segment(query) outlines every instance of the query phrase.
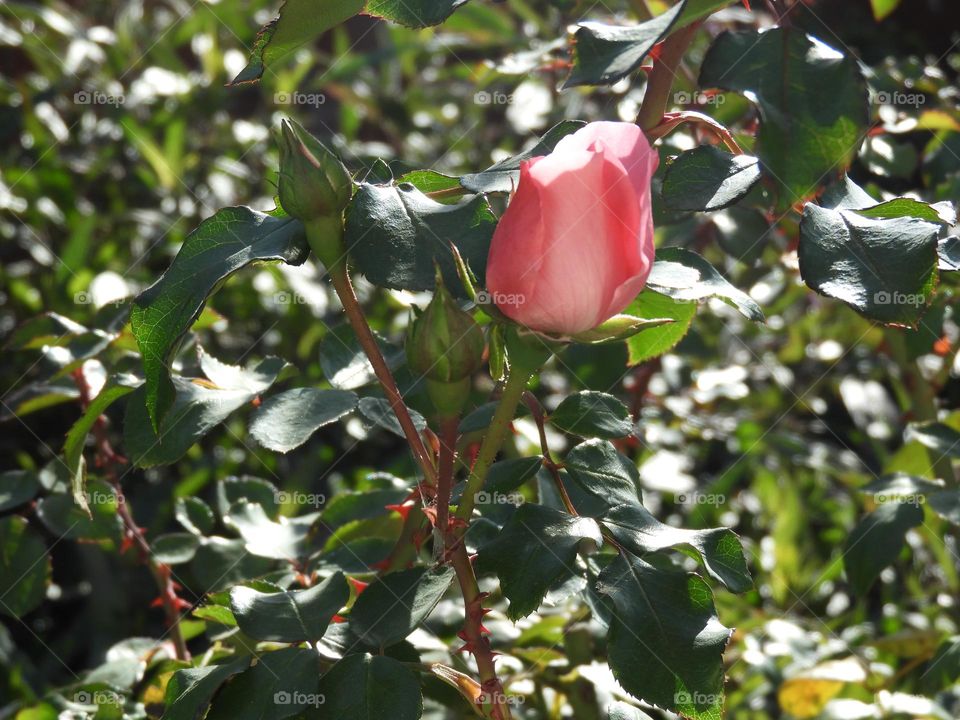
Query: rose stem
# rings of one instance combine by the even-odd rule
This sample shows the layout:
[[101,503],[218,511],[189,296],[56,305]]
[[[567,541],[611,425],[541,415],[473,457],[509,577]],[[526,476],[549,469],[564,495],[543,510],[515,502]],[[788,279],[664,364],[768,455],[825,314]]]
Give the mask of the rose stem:
[[350,279],[345,260],[341,260],[327,269],[334,288],[338,295],[346,315],[363,350],[368,358],[394,412],[414,455],[424,474],[427,484],[436,485],[436,470],[423,442],[419,432],[416,428],[362,310]]
[[449,506],[455,469],[456,446],[459,435],[459,416],[440,419],[440,441],[438,467],[438,476],[436,506],[437,532],[436,536],[440,543],[440,557],[445,554],[447,543],[447,534],[449,530]]
[[660,54],[648,76],[646,89],[636,122],[643,130],[650,130],[660,123],[665,113],[676,73],[676,69],[693,38],[700,26],[700,22],[694,22],[669,36],[663,43]]
[[[114,487],[117,498],[117,512],[123,522],[126,536],[133,541],[139,550],[141,561],[146,564],[157,586],[164,611],[167,626],[174,644],[176,659],[190,661],[190,654],[180,624],[180,615],[176,603],[176,591],[169,566],[158,562],[154,559],[150,546],[141,528],[135,521],[125,500],[116,467],[125,463],[126,459],[114,451],[108,437],[105,417],[101,414],[95,422],[93,428],[98,465],[102,466],[109,482]],[[92,399],[89,386],[81,366],[71,374],[79,392],[81,408],[85,412]]]

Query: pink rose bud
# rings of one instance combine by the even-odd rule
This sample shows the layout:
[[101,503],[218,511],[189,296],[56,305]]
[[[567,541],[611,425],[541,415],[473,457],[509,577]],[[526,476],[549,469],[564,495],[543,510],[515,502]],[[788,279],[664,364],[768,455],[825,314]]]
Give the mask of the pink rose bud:
[[589,330],[626,308],[644,286],[655,258],[650,186],[659,158],[638,126],[621,122],[593,122],[561,140],[550,155],[531,159],[521,164],[519,185],[493,236],[485,278],[491,299],[502,312],[517,323],[537,331],[568,335]]

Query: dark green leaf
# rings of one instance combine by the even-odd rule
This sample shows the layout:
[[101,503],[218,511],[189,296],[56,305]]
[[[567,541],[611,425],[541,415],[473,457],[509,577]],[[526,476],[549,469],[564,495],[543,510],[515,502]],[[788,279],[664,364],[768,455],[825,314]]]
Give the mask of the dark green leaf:
[[317,691],[320,669],[319,657],[313,649],[290,648],[260,654],[253,666],[231,679],[216,696],[206,720],[281,720],[321,706],[324,698]]
[[663,180],[662,195],[665,205],[672,210],[687,211],[713,211],[729,206],[747,194],[760,177],[758,158],[747,155],[734,155],[709,144],[682,153],[668,166]]
[[[343,390],[353,390],[374,382],[376,378],[373,368],[360,345],[350,325],[340,325],[327,333],[320,344],[320,364],[327,381],[336,388]],[[404,350],[377,337],[379,347],[389,368],[393,371],[405,362]]]
[[573,64],[570,75],[564,83],[565,88],[580,85],[612,84],[636,70],[653,47],[664,38],[684,9],[685,0],[683,0],[656,17],[634,26],[615,26],[592,22],[581,23],[576,30],[573,41]]
[[330,0],[319,4],[312,0],[285,0],[281,6],[279,16],[263,27],[259,32],[246,66],[232,81],[230,85],[258,81],[267,68],[289,56],[302,46],[312,41],[328,30],[344,22],[364,9],[365,0]]
[[536,475],[542,464],[542,456],[524,457],[505,460],[494,463],[489,469],[485,482],[485,486],[491,493],[508,493],[518,488],[525,482]]
[[309,552],[308,542],[311,535],[311,529],[317,518],[316,513],[295,518],[280,517],[278,522],[272,521],[266,514],[262,505],[248,502],[241,502],[231,508],[229,514],[224,517],[224,523],[237,531],[245,541],[248,552],[259,557],[287,560],[293,560],[306,556]]
[[718,297],[734,307],[750,320],[761,322],[764,318],[762,311],[757,303],[745,293],[731,285],[711,264],[698,254],[681,248],[667,248],[657,251],[655,263],[648,279],[647,285],[650,289],[677,300],[696,301],[711,297]]
[[910,217],[879,219],[866,217],[861,211],[828,209],[810,203],[805,206],[800,227],[799,261],[801,274],[807,285],[821,294],[841,300],[871,319],[901,325],[915,325],[932,297],[936,282],[938,225]]
[[411,28],[421,28],[440,24],[445,20],[459,7],[468,0],[368,0],[365,11],[368,14],[384,18]]
[[[549,154],[563,137],[580,129],[586,124],[582,121],[564,120],[551,128],[531,149],[501,161],[479,173],[465,175],[460,178],[461,185],[469,191],[478,193],[513,192],[519,180],[519,169],[522,161]],[[478,273],[476,266],[471,263],[471,269]]]
[[901,473],[893,473],[879,478],[859,490],[864,493],[872,494],[875,502],[880,505],[890,502],[898,502],[919,505],[926,504],[936,513],[953,524],[960,525],[960,490],[946,487],[942,481],[933,481]]
[[349,208],[344,240],[349,247],[357,268],[374,284],[382,287],[412,290],[432,290],[435,282],[435,264],[440,264],[447,288],[461,287],[449,243],[454,243],[463,258],[481,281],[485,274],[486,260],[496,220],[485,198],[479,195],[457,204],[443,204],[429,198],[412,185],[382,186],[363,184],[355,195]]
[[862,519],[849,535],[843,556],[845,570],[853,592],[862,597],[870,588],[881,571],[896,560],[905,544],[905,536],[908,530],[920,524],[923,519],[923,511],[918,504],[907,502],[893,501],[882,504]]
[[682,300],[678,301],[650,289],[644,289],[625,311],[629,315],[648,318],[671,318],[675,322],[640,331],[626,341],[629,352],[629,364],[634,365],[659,356],[673,348],[688,332],[697,309],[697,303]]
[[338,493],[325,506],[321,516],[325,526],[334,529],[348,522],[378,517],[388,513],[384,506],[401,503],[410,494],[410,490],[404,487],[356,492]]
[[254,414],[250,426],[250,432],[260,445],[272,450],[285,453],[305,443],[316,430],[339,419],[355,409],[359,400],[353,392],[338,390],[322,390],[314,388],[295,388],[271,397],[262,404]]
[[286,363],[278,358],[267,358],[254,367],[246,369],[231,366],[237,373],[231,386],[211,387],[209,382],[178,377],[171,381],[176,390],[174,404],[161,422],[159,433],[155,432],[145,405],[147,390],[143,385],[134,392],[127,404],[124,426],[125,445],[132,462],[141,468],[173,463],[180,458],[197,442],[239,408],[250,402],[259,394],[269,388]]
[[433,568],[418,567],[386,574],[376,579],[358,597],[350,612],[351,627],[372,647],[385,648],[402,641],[430,614],[449,586],[454,574],[452,567],[445,566]]
[[26,520],[18,516],[0,518],[0,613],[15,617],[21,617],[37,607],[45,599],[47,583],[51,568],[46,545],[40,535],[28,525]]
[[699,81],[702,87],[717,87],[747,93],[758,105],[761,117],[756,150],[765,172],[778,188],[778,209],[783,210],[811,196],[828,176],[843,173],[855,157],[868,122],[866,86],[856,60],[795,29],[782,27],[763,31],[724,32],[716,38],[703,61]]
[[152,424],[155,430],[173,405],[176,389],[170,379],[169,367],[179,342],[200,314],[208,298],[225,278],[254,261],[277,260],[296,265],[306,261],[308,249],[302,224],[292,218],[265,214],[246,207],[228,207],[220,210],[189,234],[172,264],[160,279],[135,299],[130,317],[131,327],[142,355],[145,375],[145,396],[132,398],[130,404],[144,401]]
[[349,601],[350,591],[344,576],[339,572],[308,589],[267,593],[243,586],[234,587],[230,594],[231,609],[241,630],[248,635],[258,640],[289,643],[315,642],[322,638],[332,618]]
[[943,457],[960,458],[960,432],[948,425],[941,422],[932,421],[923,423],[917,423],[909,425],[905,434],[905,441],[916,440],[934,452],[938,458]]
[[[590,440],[578,445],[568,452],[564,460],[564,466],[568,474],[580,488],[601,502],[600,512],[611,507],[624,504],[640,504],[639,474],[635,464],[615,448],[613,444],[605,440]],[[588,512],[586,508],[577,508],[582,512]]]
[[602,541],[597,523],[589,518],[577,517],[540,505],[527,503],[523,505],[512,515],[496,539],[480,549],[480,561],[484,567],[494,570],[499,577],[503,594],[509,601],[508,616],[515,620],[537,611],[549,589],[565,579],[580,574],[576,567],[576,560],[581,541],[586,538],[599,545]]
[[215,693],[228,678],[247,669],[250,662],[250,657],[241,657],[233,662],[197,668],[188,668],[177,671],[172,677],[166,687],[164,699],[165,709],[162,720],[196,720],[203,717],[206,709]]
[[41,488],[38,478],[34,472],[25,470],[10,470],[0,474],[0,513],[22,505],[35,497]]
[[320,691],[325,699],[324,704],[309,718],[319,720],[330,718],[346,720],[370,720],[391,718],[389,720],[419,720],[423,711],[423,704],[419,682],[413,673],[398,661],[386,656],[350,655],[339,661],[320,681]]
[[213,512],[203,500],[195,497],[183,497],[176,500],[175,515],[179,523],[187,530],[196,535],[201,536],[209,534],[213,529],[215,520]]
[[[366,397],[359,400],[359,409],[361,414],[374,425],[387,430],[401,437],[405,437],[404,433],[389,402],[384,398]],[[427,422],[425,418],[414,410],[408,408],[413,423],[420,430],[427,428]]]
[[696,551],[710,575],[723,583],[733,592],[742,592],[751,589],[753,585],[740,541],[736,534],[728,528],[717,528],[701,530],[691,530],[673,527],[659,522],[641,505],[633,503],[613,508],[601,518],[601,522],[609,529],[616,540],[629,551],[639,555],[680,546],[689,546]]
[[217,509],[221,517],[225,517],[233,506],[245,500],[262,506],[269,517],[276,517],[280,506],[280,492],[273,484],[263,479],[251,476],[228,477],[218,482],[216,493],[216,501]]
[[722,653],[732,632],[718,621],[709,586],[698,576],[680,571],[657,568],[640,559],[621,555],[600,574],[598,592],[611,600],[613,606],[608,638],[609,664],[616,678],[627,692],[644,701],[696,720],[720,720],[723,706],[723,674]]
[[240,539],[231,539],[215,536],[204,539],[189,567],[192,577],[196,579],[198,589],[204,592],[220,592],[240,583],[262,576],[275,567],[275,563],[270,560],[250,554],[247,550],[245,542]]
[[634,427],[627,408],[615,397],[605,393],[593,391],[583,391],[567,396],[553,412],[549,414],[549,422],[566,432],[584,437],[613,438],[626,437],[633,432]]
[[154,559],[158,562],[170,565],[182,564],[190,561],[194,558],[200,542],[197,536],[191,533],[168,533],[157,537],[151,544],[151,548]]
[[58,537],[71,539],[92,541],[107,540],[119,543],[122,535],[122,522],[117,512],[117,499],[113,488],[102,480],[92,480],[87,487],[87,500],[92,516],[88,516],[70,495],[58,493],[42,498],[37,504],[37,513],[44,525]]

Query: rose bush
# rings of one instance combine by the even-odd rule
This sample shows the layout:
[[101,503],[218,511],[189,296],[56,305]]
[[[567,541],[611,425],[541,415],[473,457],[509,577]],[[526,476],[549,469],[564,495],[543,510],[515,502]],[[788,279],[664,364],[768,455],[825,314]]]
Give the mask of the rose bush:
[[651,179],[658,165],[658,157],[637,124],[618,122],[593,122],[561,140],[551,154],[522,162],[518,186],[494,234],[487,269],[487,283],[493,300],[508,317],[532,330],[570,335],[590,329],[626,308],[643,288],[654,258],[654,233],[651,203]]

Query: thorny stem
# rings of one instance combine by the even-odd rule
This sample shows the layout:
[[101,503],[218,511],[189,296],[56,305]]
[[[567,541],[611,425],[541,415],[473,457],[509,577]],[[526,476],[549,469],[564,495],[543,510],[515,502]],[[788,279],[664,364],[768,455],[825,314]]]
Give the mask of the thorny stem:
[[464,543],[460,542],[452,554],[451,562],[455,570],[464,600],[465,612],[465,620],[461,638],[466,642],[465,648],[473,654],[477,664],[483,695],[485,715],[496,720],[509,720],[512,715],[503,687],[496,673],[494,655],[485,629],[482,623],[486,612],[483,607],[483,600],[486,594],[480,591],[472,564]]
[[360,345],[367,356],[394,412],[414,455],[424,474],[427,484],[436,485],[436,470],[419,432],[415,426],[394,379],[381,352],[360,305],[349,276],[345,260],[327,268],[332,283]]
[[[97,464],[103,468],[106,477],[115,490],[117,501],[117,512],[123,523],[126,538],[137,547],[141,560],[148,568],[158,588],[160,600],[164,611],[166,624],[170,633],[175,650],[176,659],[190,661],[190,655],[180,624],[179,602],[170,567],[155,560],[142,528],[137,524],[125,500],[117,468],[127,462],[126,458],[115,452],[109,440],[105,415],[97,418],[92,428],[97,456]],[[79,392],[81,408],[85,411],[93,399],[82,366],[71,374]]]
[[459,418],[455,416],[450,418],[445,418],[440,421],[438,476],[436,503],[436,521],[437,532],[435,536],[439,543],[439,557],[443,557],[446,553],[447,541],[447,535],[449,528],[449,507],[455,469],[456,447],[458,436]]
[[660,54],[648,76],[646,89],[636,122],[646,132],[659,125],[665,113],[677,68],[689,45],[700,26],[700,22],[694,22],[672,34],[663,42]]

